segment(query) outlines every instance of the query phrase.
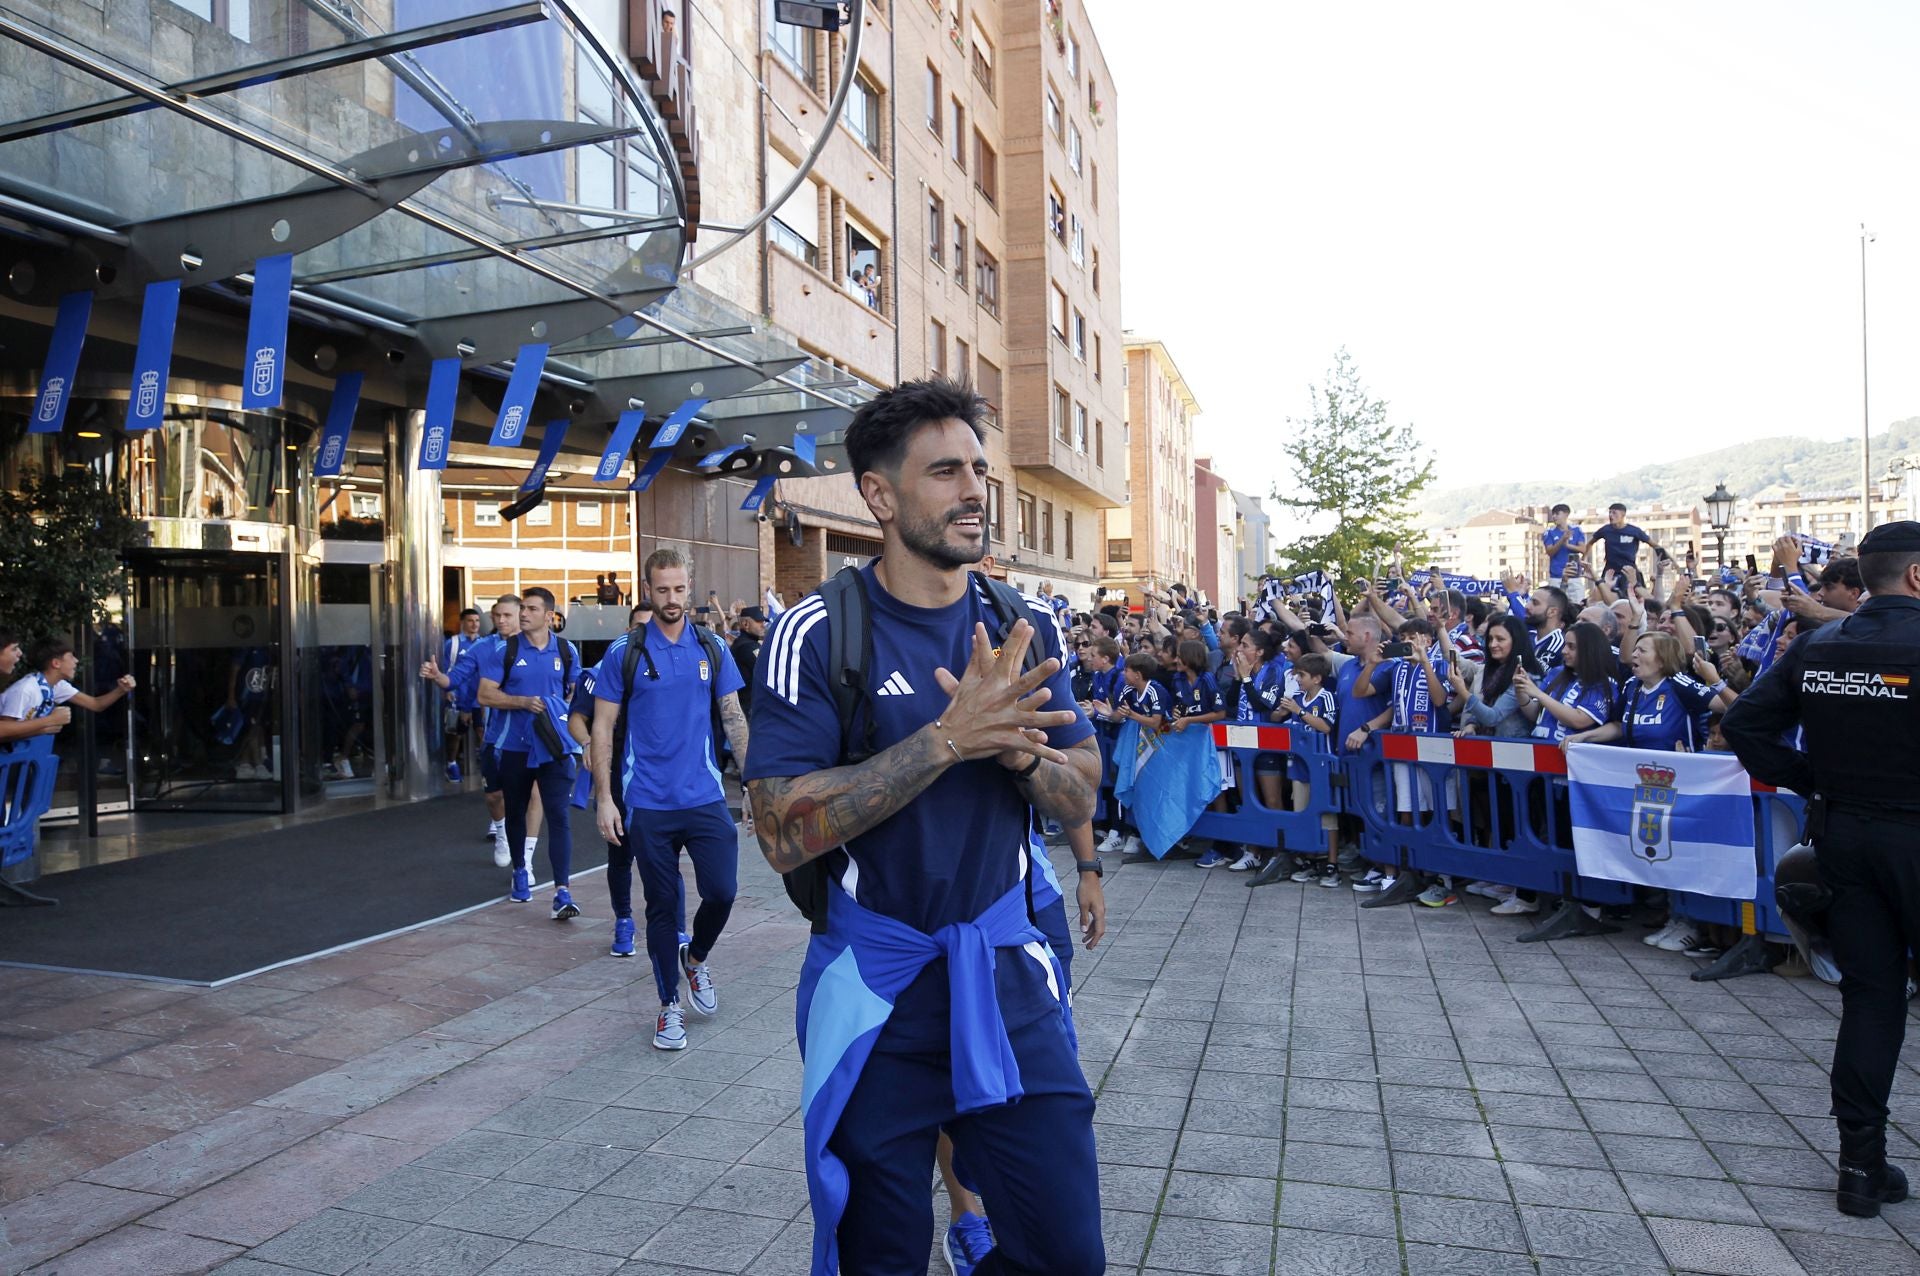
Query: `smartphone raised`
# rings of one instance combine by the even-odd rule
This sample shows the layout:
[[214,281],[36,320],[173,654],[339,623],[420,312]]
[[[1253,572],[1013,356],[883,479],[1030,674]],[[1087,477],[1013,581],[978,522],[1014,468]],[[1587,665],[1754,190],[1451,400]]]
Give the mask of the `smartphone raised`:
[[1380,650],[1384,659],[1399,659],[1410,658],[1413,653],[1412,643],[1403,641],[1386,643]]
[[1705,637],[1695,634],[1692,640],[1694,651],[1697,655],[1710,658],[1710,653],[1708,643]]

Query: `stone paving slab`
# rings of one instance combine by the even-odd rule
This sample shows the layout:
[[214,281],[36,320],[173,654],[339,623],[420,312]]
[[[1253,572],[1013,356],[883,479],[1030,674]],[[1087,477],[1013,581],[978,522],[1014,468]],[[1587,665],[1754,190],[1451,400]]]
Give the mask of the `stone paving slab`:
[[[1768,975],[1709,985],[1687,978],[1698,963],[1617,936],[1527,947],[1479,899],[1444,909],[1359,910],[1350,891],[1281,885],[1249,892],[1241,876],[1175,863],[1117,866],[1109,873],[1110,937],[1074,963],[1083,1066],[1096,1089],[1109,1271],[1141,1273],[1669,1274],[1807,1276],[1920,1273],[1920,1203],[1889,1208],[1878,1220],[1845,1219],[1831,1208],[1833,1137],[1823,1090],[1839,999],[1827,986]],[[790,1003],[806,932],[750,845],[734,922],[717,960],[721,1013],[689,1024],[692,1048],[674,1056],[650,1049],[654,992],[644,963],[607,958],[604,888],[588,880],[576,892],[589,918],[561,928],[510,904],[216,991],[0,970],[0,1188],[0,1272],[454,1273],[805,1273],[812,1233],[799,1157],[799,1070]],[[1920,1073],[1901,1067],[1893,1108],[1920,1123]],[[1889,1140],[1900,1155],[1920,1156],[1906,1129]]]

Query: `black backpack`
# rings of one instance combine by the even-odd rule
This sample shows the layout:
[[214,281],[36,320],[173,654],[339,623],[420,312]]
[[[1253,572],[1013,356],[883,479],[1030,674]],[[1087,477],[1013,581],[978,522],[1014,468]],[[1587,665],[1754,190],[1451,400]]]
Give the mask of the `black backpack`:
[[[659,675],[645,640],[650,621],[629,632],[622,660],[622,678],[623,694],[615,720],[612,738],[617,749],[626,740],[629,708],[639,666],[644,659],[647,679],[657,681]],[[706,655],[712,674],[709,683],[712,694],[710,698],[710,729],[714,742],[714,758],[718,761],[724,733],[719,710],[720,696],[717,690],[721,665],[719,638],[703,626],[691,625]],[[608,759],[610,787],[620,786],[620,775],[612,758]]]
[[[847,566],[819,587],[828,625],[828,666],[840,731],[840,753],[837,765],[858,764],[873,756],[875,724],[868,678],[873,652],[870,604],[861,570]],[[810,923],[813,934],[822,934],[826,930],[829,877],[827,855],[821,855],[782,875],[788,897]],[[994,641],[1004,642],[1015,624],[1030,612],[1022,596],[1005,582],[981,575],[999,628]],[[1033,643],[1027,650],[1025,668],[1030,670],[1041,661],[1041,644]]]

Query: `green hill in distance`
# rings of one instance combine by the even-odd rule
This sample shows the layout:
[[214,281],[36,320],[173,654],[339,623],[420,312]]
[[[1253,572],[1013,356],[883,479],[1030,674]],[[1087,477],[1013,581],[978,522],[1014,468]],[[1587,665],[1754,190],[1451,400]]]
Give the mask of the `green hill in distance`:
[[[1695,505],[1721,481],[1741,499],[1793,490],[1804,492],[1858,491],[1860,449],[1855,441],[1782,436],[1750,440],[1725,448],[1630,469],[1601,479],[1568,484],[1552,481],[1465,485],[1431,490],[1420,503],[1420,514],[1426,526],[1453,526],[1489,509],[1564,501],[1577,509],[1621,500],[1637,508],[1655,504],[1672,507]],[[1897,421],[1871,441],[1875,482],[1896,458],[1920,454],[1920,416]]]

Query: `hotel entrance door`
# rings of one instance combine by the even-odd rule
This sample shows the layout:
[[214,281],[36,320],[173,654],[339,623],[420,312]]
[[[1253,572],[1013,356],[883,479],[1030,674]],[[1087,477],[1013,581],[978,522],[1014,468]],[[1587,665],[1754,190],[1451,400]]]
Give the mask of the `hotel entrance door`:
[[129,554],[133,617],[129,666],[136,679],[129,772],[135,810],[281,812],[291,808],[291,746],[282,733],[286,718],[282,658],[287,601],[282,559],[276,554],[230,552],[193,554]]

